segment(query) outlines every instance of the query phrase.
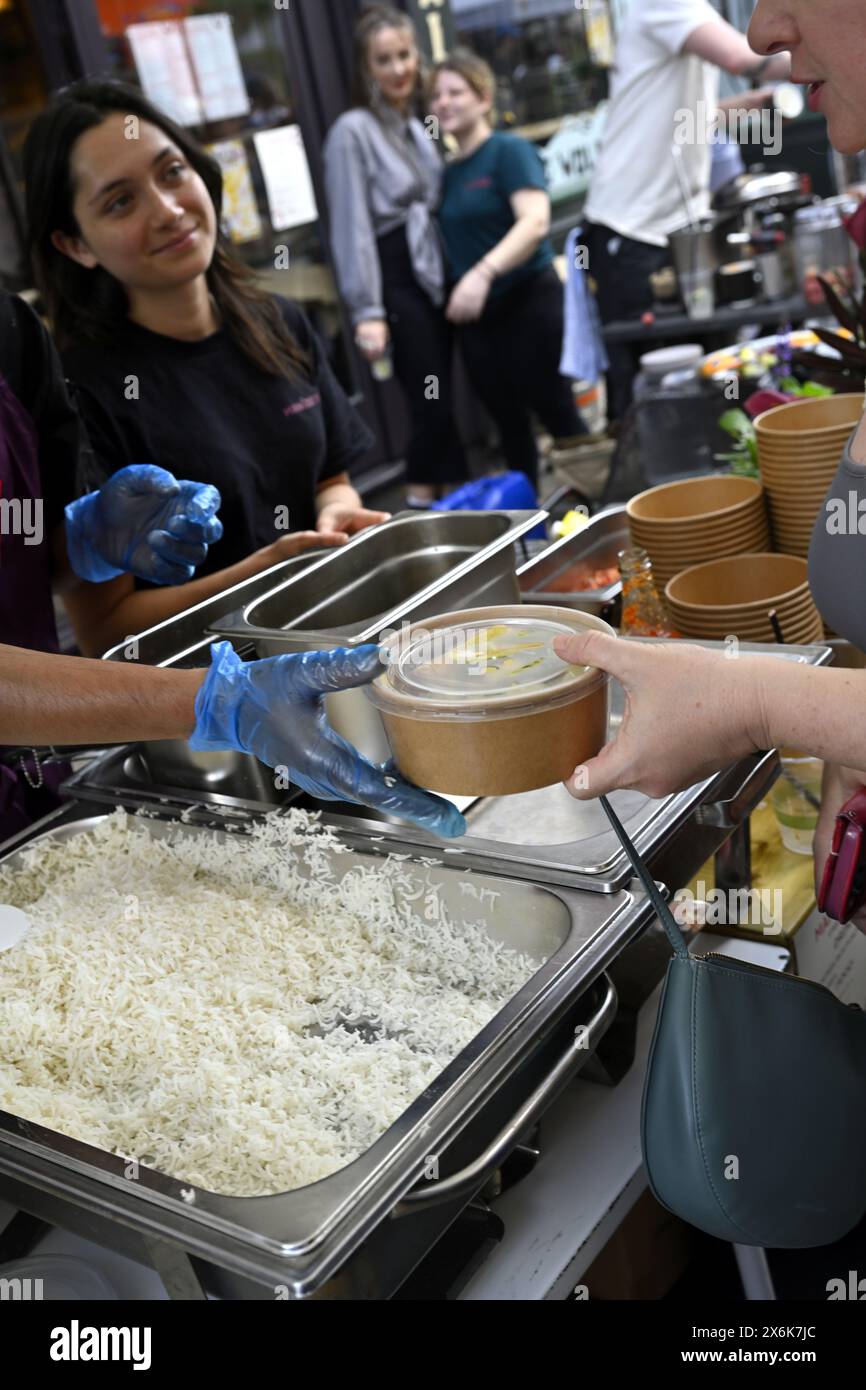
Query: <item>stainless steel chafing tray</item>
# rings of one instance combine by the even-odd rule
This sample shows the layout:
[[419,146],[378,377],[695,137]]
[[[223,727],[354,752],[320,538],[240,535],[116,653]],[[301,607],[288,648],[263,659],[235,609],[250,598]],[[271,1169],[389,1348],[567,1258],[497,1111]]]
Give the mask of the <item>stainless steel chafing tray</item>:
[[147,743],[126,745],[107,751],[72,774],[62,785],[62,794],[113,808],[119,806],[129,810],[150,809],[162,814],[182,815],[192,823],[219,827],[231,822],[243,823],[296,803],[302,797],[298,789],[277,781],[272,770],[253,757],[239,752],[195,753],[181,740],[153,744]]
[[[446,847],[448,856],[473,855],[495,873],[606,893],[617,892],[631,877],[630,867],[596,802],[577,802],[560,786],[518,796],[480,800],[467,809],[468,835]],[[656,876],[674,890],[688,882],[694,872],[721,847],[767,793],[778,775],[777,754],[768,751],[680,793],[656,800],[635,792],[615,792],[611,800],[634,842]],[[105,804],[133,807],[144,805],[181,810],[193,803],[196,809],[186,813],[209,824],[220,819],[259,814],[293,800],[320,811],[336,828],[386,832],[417,852],[442,852],[441,842],[400,822],[384,820],[365,808],[314,802],[295,793],[276,790],[265,769],[256,795],[240,795],[237,783],[207,786],[202,779],[184,800],[161,784],[153,787],[150,795],[143,794],[141,777],[134,779],[141,745],[130,745],[95,760],[66,784],[68,794]],[[818,665],[828,662],[832,654],[826,646],[789,647],[742,644],[741,652]],[[612,683],[612,732],[623,715],[624,695],[616,682]],[[723,644],[702,641],[694,645],[720,650]]]
[[[547,960],[513,999],[366,1153],[332,1176],[295,1192],[258,1198],[230,1198],[191,1188],[159,1172],[142,1169],[136,1182],[125,1179],[123,1159],[0,1111],[0,1168],[5,1196],[17,1206],[159,1268],[174,1297],[203,1297],[202,1288],[230,1297],[273,1299],[278,1288],[293,1297],[388,1297],[399,1285],[591,1053],[616,1012],[615,991],[602,972],[651,919],[653,911],[639,886],[629,885],[611,898],[501,879],[467,856],[459,865],[413,861],[411,871],[418,887],[437,886],[443,906],[454,918],[481,921],[496,939]],[[43,834],[63,840],[99,824],[75,805],[7,845],[3,858],[14,866],[18,852]],[[392,850],[389,838],[349,835],[352,853],[335,859],[337,876]],[[144,822],[154,837],[211,833],[176,824]],[[438,1177],[426,1182],[431,1155],[438,1160]]]
[[600,590],[577,590],[566,592],[550,592],[549,585],[562,573],[580,563],[589,570],[617,566],[619,552],[631,545],[626,507],[614,507],[598,514],[581,530],[550,545],[518,569],[518,581],[524,603],[568,606],[601,616],[621,594],[623,584],[619,581]]
[[225,616],[211,624],[210,631],[237,640],[254,642],[259,656],[377,641],[382,633],[403,623],[464,607],[518,601],[514,543],[545,519],[546,512],[456,512],[400,515],[388,525],[363,532],[353,542],[253,602],[225,611]]
[[226,611],[226,605],[249,603],[333,553],[331,548],[307,551],[280,563],[136,635],[128,638],[106,651],[102,660],[133,662],[154,666],[169,665],[184,668],[198,668],[209,665],[209,651],[213,638],[208,635],[209,624]]

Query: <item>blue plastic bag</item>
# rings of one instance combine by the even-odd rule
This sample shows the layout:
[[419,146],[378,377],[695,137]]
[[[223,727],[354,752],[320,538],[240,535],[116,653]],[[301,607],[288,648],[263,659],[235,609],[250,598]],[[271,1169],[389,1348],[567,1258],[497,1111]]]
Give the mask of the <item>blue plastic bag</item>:
[[[431,509],[440,511],[463,510],[536,510],[539,504],[536,491],[527,475],[519,471],[513,471],[479,479],[468,483],[451,494],[445,499],[432,503]],[[546,539],[546,526],[542,523],[527,535],[526,539]]]

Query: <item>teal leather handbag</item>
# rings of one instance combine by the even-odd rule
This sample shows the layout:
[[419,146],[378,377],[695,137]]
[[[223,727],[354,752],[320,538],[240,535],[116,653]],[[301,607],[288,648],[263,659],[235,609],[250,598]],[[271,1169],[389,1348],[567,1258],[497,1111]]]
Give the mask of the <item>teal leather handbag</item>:
[[675,953],[667,969],[644,1086],[641,1124],[643,1157],[653,1195],[670,1211],[708,1234],[737,1244],[777,1248],[804,1248],[831,1244],[851,1231],[866,1216],[866,1013],[841,1001],[819,984],[719,955],[691,957],[680,929],[606,799],[601,798],[609,818],[651,898]]

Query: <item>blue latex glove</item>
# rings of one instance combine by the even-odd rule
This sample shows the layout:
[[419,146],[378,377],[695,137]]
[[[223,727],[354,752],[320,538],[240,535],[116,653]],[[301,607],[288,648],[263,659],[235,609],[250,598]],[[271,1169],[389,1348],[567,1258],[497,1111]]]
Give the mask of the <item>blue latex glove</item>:
[[241,661],[228,641],[211,647],[212,665],[195,701],[196,726],[188,746],[196,751],[237,749],[250,753],[272,768],[285,767],[290,781],[317,798],[360,803],[413,822],[446,838],[466,834],[465,819],[449,802],[420,789],[403,779],[391,764],[375,766],[332,729],[327,720],[323,695],[364,685],[382,671],[377,645],[280,656],[252,662]]
[[71,567],[80,578],[93,582],[105,582],[127,572],[156,584],[179,584],[187,582],[206,557],[209,546],[220,539],[224,530],[216,515],[221,500],[217,488],[188,481],[179,482],[171,473],[152,464],[131,465],[115,473],[100,489],[69,504],[65,509],[67,550]]

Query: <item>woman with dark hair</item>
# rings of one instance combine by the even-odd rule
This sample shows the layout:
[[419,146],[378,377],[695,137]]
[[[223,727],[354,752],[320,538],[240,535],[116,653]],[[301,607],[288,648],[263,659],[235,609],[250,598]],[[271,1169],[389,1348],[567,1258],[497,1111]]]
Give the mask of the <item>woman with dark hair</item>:
[[195,585],[159,590],[143,588],[128,577],[79,591],[68,604],[77,627],[90,633],[89,651],[101,649],[311,545],[344,543],[346,536],[385,519],[387,514],[365,510],[348,477],[348,467],[373,441],[337,382],[306,316],[293,303],[260,290],[219,229],[223,181],[218,167],[182,129],[132,88],[113,82],[81,82],[64,91],[32,127],[24,151],[29,237],[36,274],[86,426],[100,479],[127,464],[153,461],[182,476],[217,486],[223,500],[224,537],[212,549]]
[[329,131],[324,150],[334,264],[342,296],[348,306],[360,352],[376,371],[392,350],[394,370],[406,394],[412,424],[407,454],[408,500],[424,506],[467,477],[467,464],[454,421],[451,386],[452,334],[443,314],[444,268],[433,214],[439,195],[443,166],[436,146],[417,117],[422,79],[421,60],[411,19],[389,6],[377,5],[363,12],[356,26],[353,103]]
[[571,383],[559,373],[564,327],[563,287],[553,267],[554,249],[549,238],[550,206],[543,163],[535,147],[518,136],[493,130],[491,120],[496,80],[488,64],[468,50],[458,50],[435,68],[431,107],[444,133],[454,138],[459,150],[446,169],[439,215],[452,287],[446,316],[459,326],[461,351],[474,388],[499,427],[503,452],[510,467],[537,482],[538,458],[532,415],[537,415],[559,446],[567,449],[586,429],[576,408]]

